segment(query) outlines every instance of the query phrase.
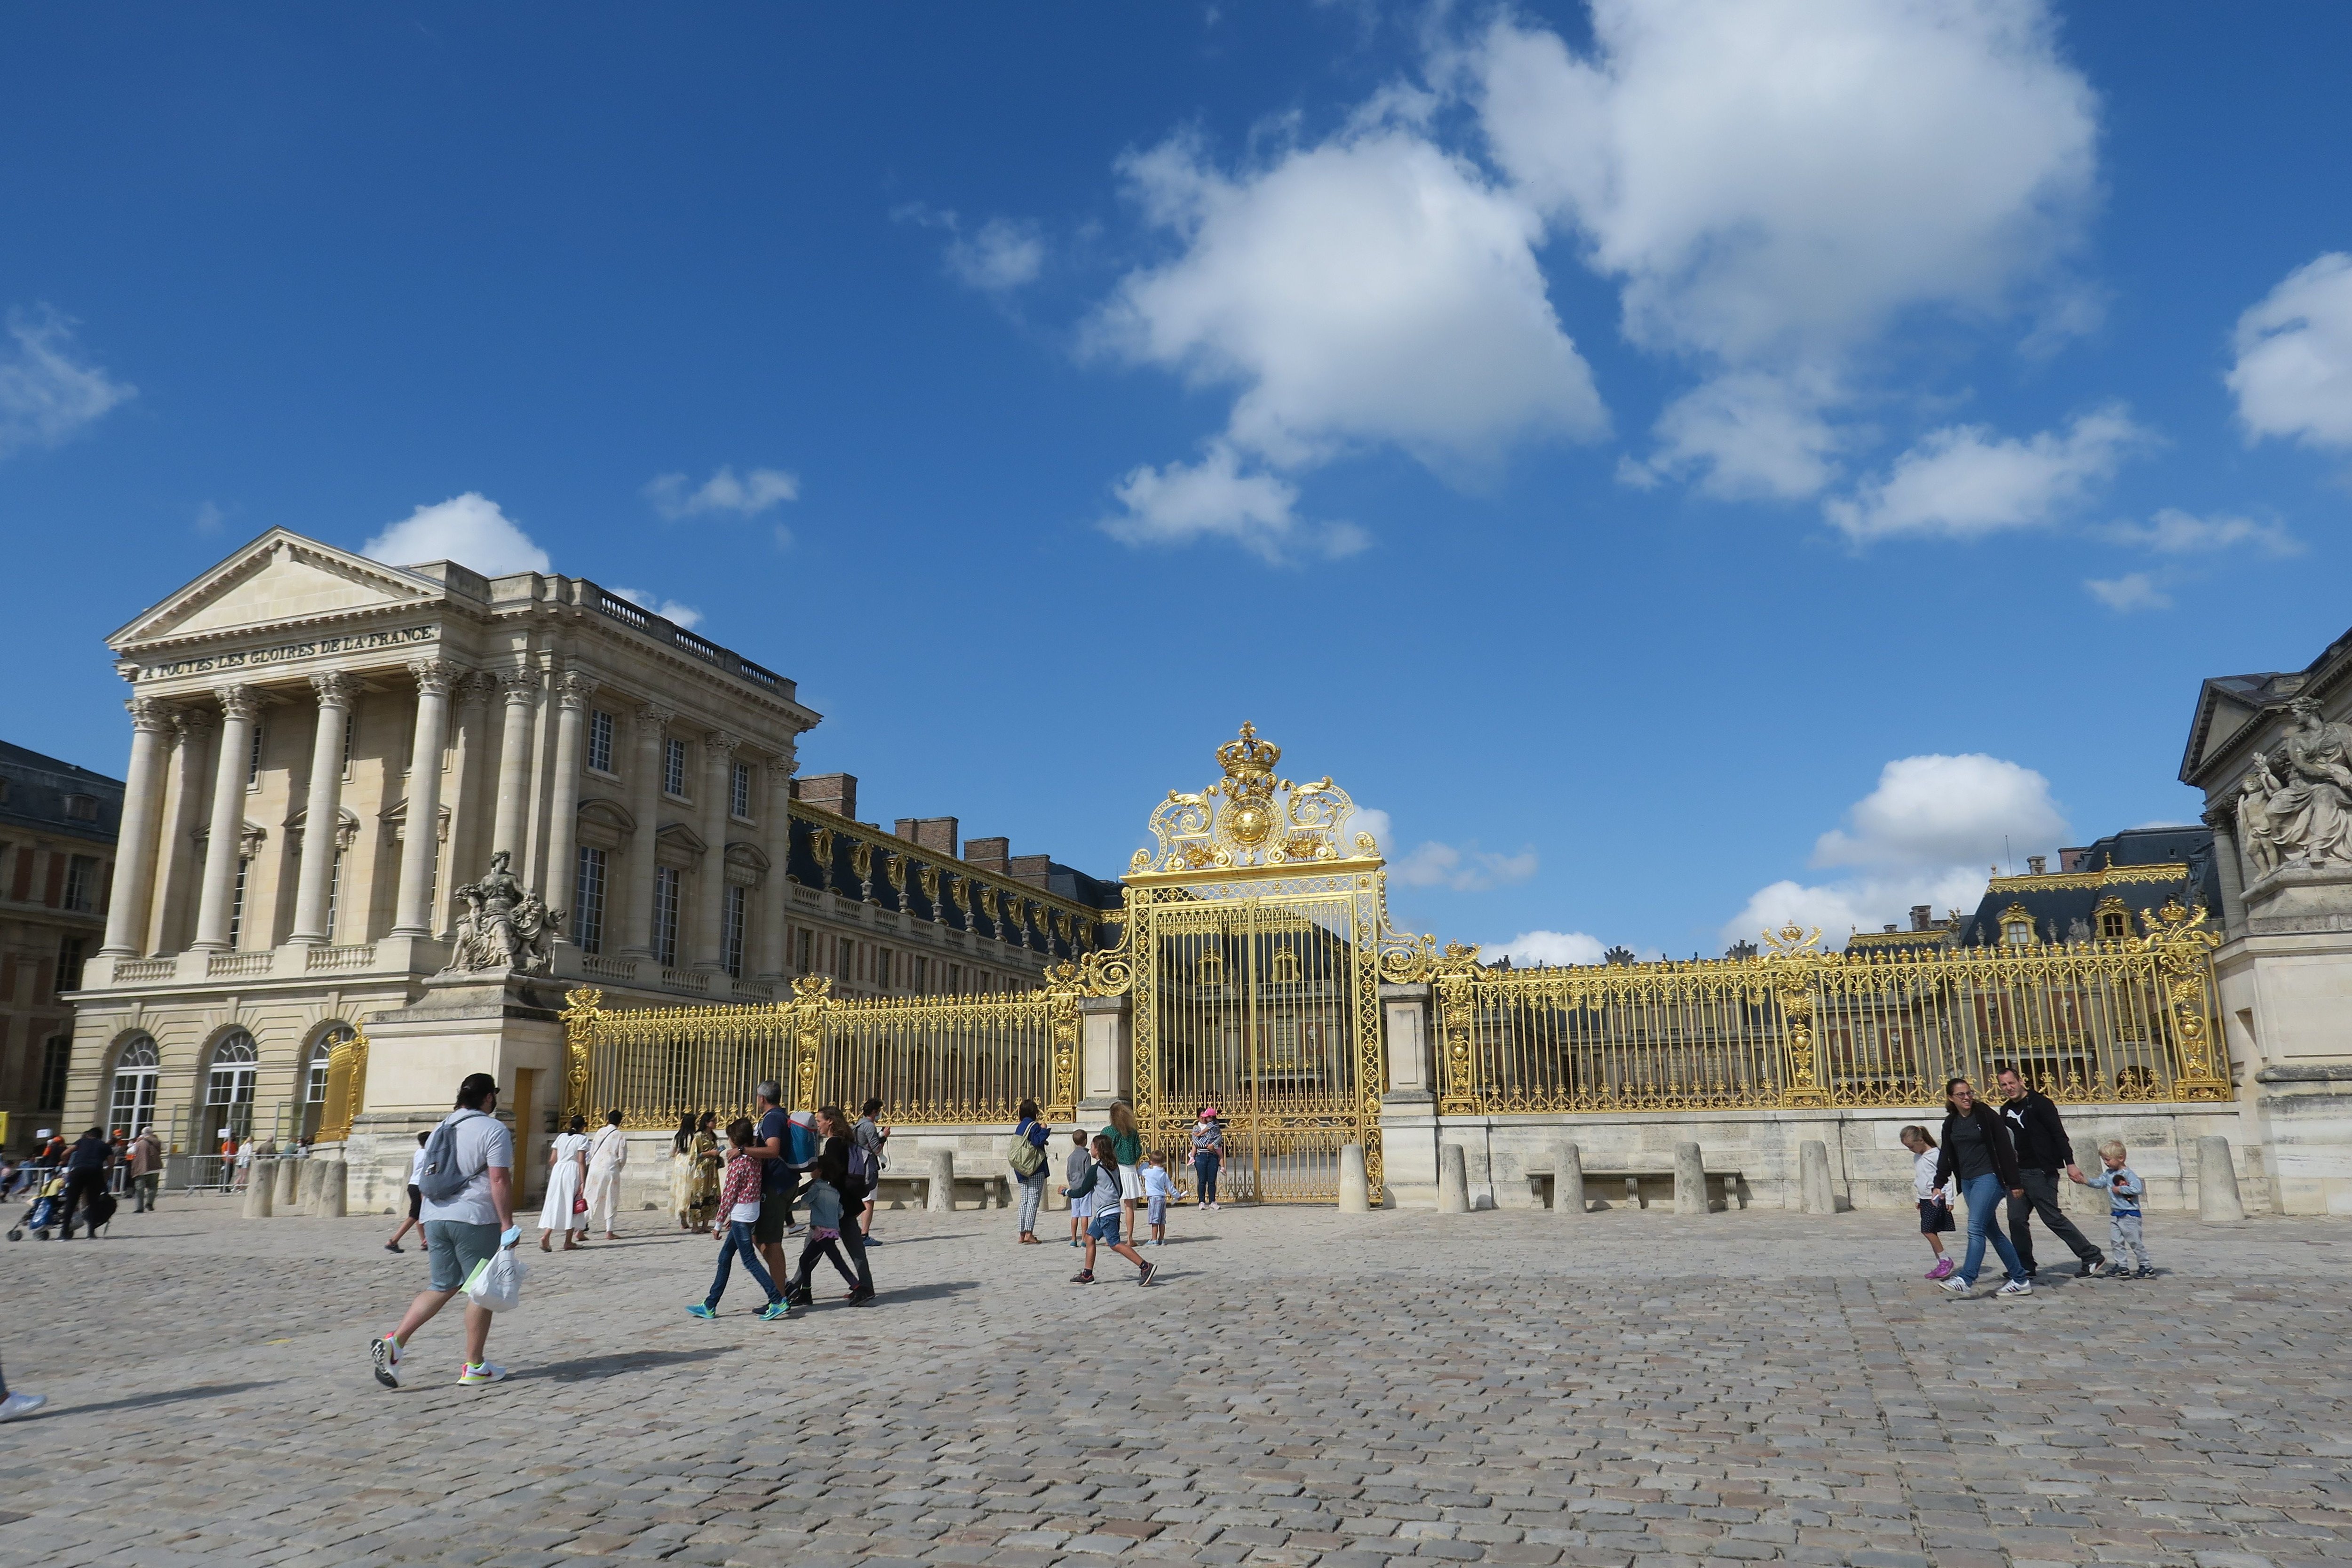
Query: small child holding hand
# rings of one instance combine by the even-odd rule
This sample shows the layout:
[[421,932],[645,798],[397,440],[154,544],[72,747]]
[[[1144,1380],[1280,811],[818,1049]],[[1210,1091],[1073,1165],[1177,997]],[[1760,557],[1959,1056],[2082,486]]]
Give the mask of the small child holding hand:
[[1915,1193],[1917,1202],[1920,1230],[1937,1260],[1924,1278],[1937,1281],[1952,1274],[1955,1265],[1946,1254],[1940,1235],[1957,1228],[1950,1205],[1950,1184],[1938,1188],[1937,1179],[1940,1157],[1935,1140],[1924,1126],[1915,1124],[1903,1127],[1898,1134],[1903,1143],[1915,1156]]
[[1151,1237],[1146,1244],[1156,1247],[1164,1246],[1167,1211],[1173,1193],[1171,1178],[1160,1156],[1154,1152],[1145,1155],[1141,1172],[1147,1205],[1147,1218]]
[[2115,1260],[2115,1278],[2152,1278],[2155,1274],[2143,1239],[2141,1203],[2146,1185],[2139,1175],[2126,1165],[2127,1148],[2119,1141],[2109,1141],[2097,1147],[2104,1168],[2098,1174],[2086,1178],[2070,1167],[2069,1175],[2078,1184],[2106,1189],[2110,1203],[2111,1254]]

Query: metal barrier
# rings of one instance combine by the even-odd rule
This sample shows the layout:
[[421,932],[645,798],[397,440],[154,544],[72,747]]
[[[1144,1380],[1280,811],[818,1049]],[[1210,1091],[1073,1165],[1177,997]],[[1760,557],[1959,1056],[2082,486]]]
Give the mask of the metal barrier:
[[1807,1106],[1928,1106],[1941,1101],[1946,1079],[1958,1075],[1985,1085],[2000,1068],[2015,1068],[2058,1100],[2077,1102],[2221,1100],[2231,1097],[2226,1058],[2216,1043],[2211,950],[2220,943],[2201,909],[2190,913],[2175,902],[2146,918],[2143,936],[2081,943],[1834,953],[1793,925],[1766,936],[1769,950],[1756,959],[1524,970],[1480,967],[1475,949],[1454,946],[1423,965],[1437,992],[1442,1019],[1441,1112],[1454,1115]]

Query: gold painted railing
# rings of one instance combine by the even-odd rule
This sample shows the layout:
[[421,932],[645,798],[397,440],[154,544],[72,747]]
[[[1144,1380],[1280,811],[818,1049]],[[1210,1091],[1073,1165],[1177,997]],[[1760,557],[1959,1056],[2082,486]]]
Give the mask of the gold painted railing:
[[1770,950],[1759,959],[1524,970],[1486,968],[1463,945],[1423,958],[1422,972],[1434,984],[1441,1016],[1440,1112],[1454,1115],[1821,1106],[1933,1107],[1954,1074],[1985,1085],[2000,1067],[2014,1067],[2057,1099],[2074,1102],[2218,1100],[2231,1097],[2227,1059],[2218,1041],[2207,915],[2172,904],[2147,918],[2143,936],[2084,943],[1836,953],[1792,925],[1766,937]]
[[838,1103],[852,1110],[870,1096],[883,1099],[887,1118],[912,1125],[1013,1124],[1023,1099],[1035,1098],[1049,1119],[1069,1121],[1075,1114],[1080,994],[1075,967],[1060,963],[1048,971],[1043,990],[1013,994],[845,1001],[833,996],[825,976],[795,979],[791,1002],[764,1005],[604,1010],[597,989],[577,989],[567,994],[565,1113],[597,1116],[617,1108],[627,1126],[675,1129],[683,1114],[716,1111],[722,1121],[752,1112],[756,1083],[773,1078],[796,1108]]

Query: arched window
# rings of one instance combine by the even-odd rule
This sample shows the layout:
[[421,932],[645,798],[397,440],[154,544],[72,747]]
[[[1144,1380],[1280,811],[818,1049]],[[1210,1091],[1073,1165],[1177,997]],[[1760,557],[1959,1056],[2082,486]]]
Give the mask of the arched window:
[[1298,968],[1297,955],[1292,948],[1286,944],[1276,947],[1272,956],[1270,979],[1276,984],[1293,984],[1298,980]]
[[209,1146],[230,1135],[241,1141],[250,1133],[257,1052],[254,1040],[248,1033],[239,1028],[224,1037],[215,1048],[207,1079],[205,1101],[205,1143]]
[[159,1054],[152,1037],[141,1033],[126,1042],[118,1056],[110,1095],[109,1126],[134,1138],[153,1121],[160,1066]]
[[1195,966],[1195,983],[1202,986],[1222,984],[1223,978],[1223,956],[1217,949],[1212,948],[1201,952]]
[[323,1029],[314,1040],[302,1084],[300,1137],[315,1139],[320,1130],[327,1092],[332,1050],[355,1039],[355,1031],[350,1026],[339,1023]]
[[2095,912],[2098,937],[2103,940],[2120,941],[2131,936],[2131,919],[2128,908],[2119,896],[2109,894],[2099,905]]

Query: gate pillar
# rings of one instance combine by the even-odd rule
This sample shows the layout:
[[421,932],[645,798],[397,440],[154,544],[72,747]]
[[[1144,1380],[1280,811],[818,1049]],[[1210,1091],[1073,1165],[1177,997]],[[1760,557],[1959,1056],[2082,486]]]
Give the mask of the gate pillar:
[[1111,1101],[1123,1099],[1133,1104],[1133,1057],[1129,999],[1124,995],[1083,998],[1078,1002],[1082,1027],[1080,1091],[1077,1110],[1081,1121],[1094,1127],[1105,1124]]
[[1389,1081],[1381,1097],[1380,1118],[1386,1154],[1386,1183],[1392,1205],[1434,1205],[1439,1177],[1439,1157],[1431,1016],[1433,987],[1428,983],[1382,983],[1380,989]]

